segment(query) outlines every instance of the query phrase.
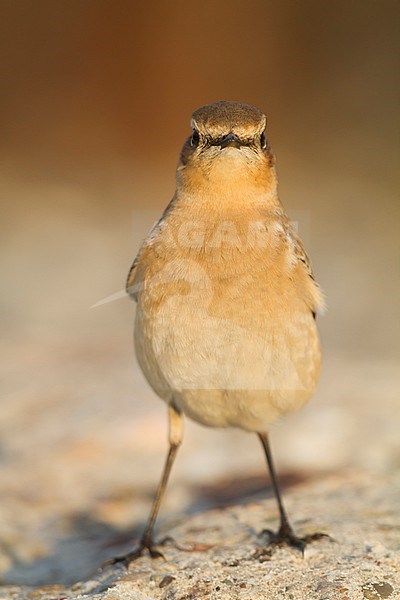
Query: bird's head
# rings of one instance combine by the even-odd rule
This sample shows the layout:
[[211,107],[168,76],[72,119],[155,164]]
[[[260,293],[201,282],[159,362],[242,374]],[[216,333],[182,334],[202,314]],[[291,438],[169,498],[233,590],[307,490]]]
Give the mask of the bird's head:
[[239,102],[221,101],[201,107],[194,112],[191,120],[192,134],[185,142],[181,152],[178,168],[178,178],[182,179],[187,185],[192,180],[200,186],[202,180],[214,186],[219,183],[229,185],[245,184],[247,180],[264,188],[276,183],[275,171],[274,167],[275,161],[266,136],[266,117],[258,108]]

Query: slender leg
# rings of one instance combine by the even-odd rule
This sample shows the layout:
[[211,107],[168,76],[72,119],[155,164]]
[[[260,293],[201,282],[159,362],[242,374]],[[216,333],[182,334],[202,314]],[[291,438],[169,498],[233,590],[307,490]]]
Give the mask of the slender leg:
[[267,433],[259,433],[258,435],[264,449],[274,491],[278,505],[280,516],[280,526],[278,532],[276,533],[266,530],[270,536],[271,540],[271,545],[281,545],[286,544],[297,548],[303,551],[307,543],[314,541],[323,537],[329,537],[325,535],[327,534],[317,533],[300,538],[296,536],[290,523],[284,506],[282,500],[279,488],[268,437]]
[[155,495],[150,513],[142,536],[138,547],[125,555],[116,557],[106,562],[104,566],[117,563],[123,563],[127,565],[134,560],[138,558],[147,550],[152,558],[162,557],[163,555],[154,547],[153,533],[154,527],[170,474],[177,452],[182,440],[183,434],[183,419],[182,414],[173,407],[169,405],[169,449],[161,478]]

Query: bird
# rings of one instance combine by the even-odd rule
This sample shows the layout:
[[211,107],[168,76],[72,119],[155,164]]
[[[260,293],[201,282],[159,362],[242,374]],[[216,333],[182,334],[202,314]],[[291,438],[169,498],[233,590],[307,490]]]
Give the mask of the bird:
[[325,309],[324,296],[315,278],[309,258],[279,199],[275,161],[267,136],[265,114],[255,106],[235,101],[220,101],[200,107],[191,116],[191,131],[182,148],[176,172],[176,190],[172,199],[142,244],[128,274],[126,290],[137,303],[134,331],[134,343],[138,362],[149,384],[167,406],[169,423],[169,448],[163,472],[146,526],[138,546],[124,556],[113,559],[128,564],[146,552],[153,558],[163,556],[154,541],[154,526],[175,458],[183,437],[183,424],[185,416],[205,426],[220,428],[233,427],[257,434],[264,451],[280,516],[278,532],[268,531],[271,545],[287,544],[303,551],[306,544],[326,534],[316,534],[300,537],[294,532],[281,497],[269,441],[270,427],[277,419],[304,406],[312,397],[319,375],[322,355],[315,317]]

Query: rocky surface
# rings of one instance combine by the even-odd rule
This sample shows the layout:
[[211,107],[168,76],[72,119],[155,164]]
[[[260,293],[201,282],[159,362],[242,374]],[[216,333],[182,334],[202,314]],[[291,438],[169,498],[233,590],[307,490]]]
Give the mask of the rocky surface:
[[37,587],[3,586],[0,591],[0,600],[59,600],[67,598],[77,600],[196,600],[207,599],[220,600],[281,598],[286,600],[378,600],[382,598],[400,598],[400,530],[398,516],[399,480],[390,482],[382,477],[371,478],[368,473],[347,471],[315,478],[290,487],[286,494],[286,503],[298,533],[303,534],[321,531],[331,535],[307,546],[303,557],[298,551],[284,547],[272,551],[267,548],[268,534],[262,532],[263,528],[275,528],[277,517],[274,499],[248,501],[244,504],[215,509],[180,518],[173,522],[163,524],[159,536],[170,535],[175,541],[162,546],[165,560],[143,556],[126,569],[121,566],[109,566],[97,571],[83,581],[67,586],[49,586]]

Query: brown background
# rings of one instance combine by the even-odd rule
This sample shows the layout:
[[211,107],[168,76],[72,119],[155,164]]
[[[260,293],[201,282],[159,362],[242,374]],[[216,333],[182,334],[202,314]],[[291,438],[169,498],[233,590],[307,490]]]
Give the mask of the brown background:
[[[325,359],[324,372],[315,403],[280,426],[275,437],[281,469],[298,473],[347,467],[390,470],[400,462],[397,446],[398,426],[399,275],[398,120],[399,3],[394,1],[286,0],[137,2],[124,0],[0,0],[1,224],[1,298],[3,369],[0,466],[5,518],[0,534],[5,549],[0,565],[9,580],[73,579],[81,567],[64,560],[69,551],[56,540],[80,538],[86,526],[74,526],[76,513],[103,525],[123,528],[142,519],[149,501],[146,495],[155,483],[165,447],[165,413],[133,363],[131,337],[134,306],[125,298],[90,309],[96,302],[123,289],[126,274],[141,239],[173,195],[176,157],[189,128],[190,113],[200,105],[224,98],[257,104],[268,116],[270,142],[277,156],[281,199],[298,223],[328,301],[328,314],[320,320]],[[260,449],[243,434],[211,432],[190,425],[186,447],[177,466],[175,484],[165,511],[200,505],[199,492],[189,487],[227,474],[264,473]],[[13,570],[13,553],[27,564]]]

